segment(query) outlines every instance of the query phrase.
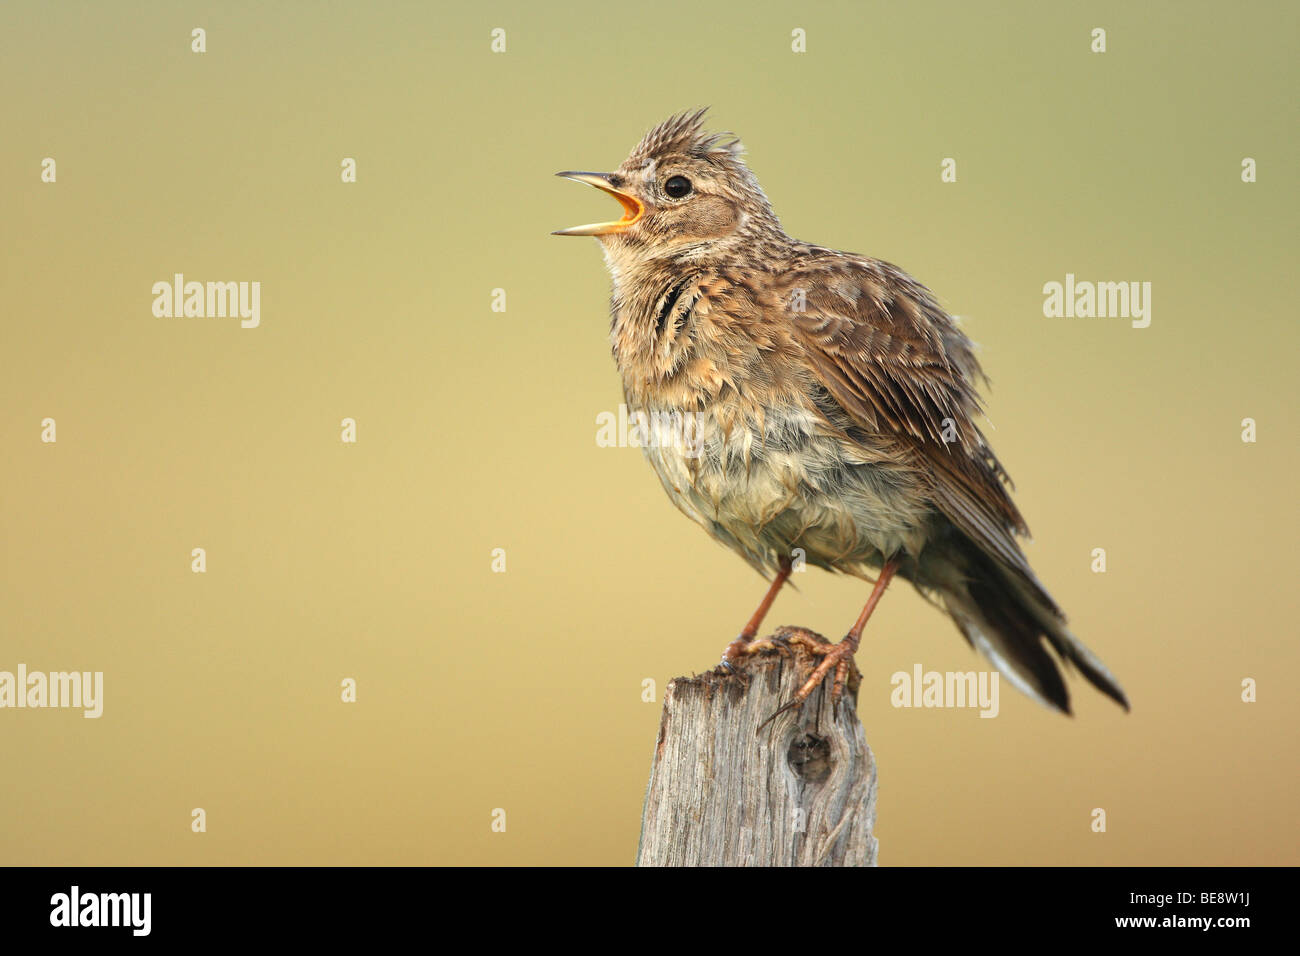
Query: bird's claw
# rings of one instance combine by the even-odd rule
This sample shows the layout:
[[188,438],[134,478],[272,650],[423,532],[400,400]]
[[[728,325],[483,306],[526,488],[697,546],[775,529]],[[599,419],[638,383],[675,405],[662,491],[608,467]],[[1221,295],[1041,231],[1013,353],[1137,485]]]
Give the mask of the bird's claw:
[[813,654],[823,658],[791,700],[777,710],[759,725],[758,731],[784,713],[801,706],[832,670],[834,671],[831,693],[832,707],[841,699],[853,665],[857,642],[848,637],[835,645],[811,640],[806,636],[807,632],[796,631],[791,635],[782,634],[777,637],[788,645],[793,637]]
[[788,649],[783,640],[776,637],[772,638],[756,639],[743,634],[728,645],[724,651],[719,667],[733,673],[738,671],[737,662],[742,658],[767,651],[774,650],[781,652]]

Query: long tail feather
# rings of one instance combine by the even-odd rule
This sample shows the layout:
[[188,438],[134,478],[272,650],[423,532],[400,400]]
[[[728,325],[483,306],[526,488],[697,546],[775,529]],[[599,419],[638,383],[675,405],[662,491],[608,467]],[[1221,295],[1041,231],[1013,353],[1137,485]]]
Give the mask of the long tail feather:
[[1121,686],[1102,661],[1068,630],[1065,619],[1042,587],[1002,568],[1000,563],[960,537],[926,561],[924,580],[917,585],[931,598],[937,597],[971,645],[981,652],[1023,692],[1064,713],[1071,714],[1070,697],[1057,662],[1074,666],[1092,685],[1128,710],[1130,704]]

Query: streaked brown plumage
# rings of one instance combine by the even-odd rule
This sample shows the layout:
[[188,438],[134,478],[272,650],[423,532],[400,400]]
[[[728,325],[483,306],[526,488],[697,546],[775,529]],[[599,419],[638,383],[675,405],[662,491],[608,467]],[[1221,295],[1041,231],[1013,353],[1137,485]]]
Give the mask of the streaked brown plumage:
[[[982,411],[976,385],[983,376],[970,342],[922,284],[888,263],[795,240],[786,235],[734,139],[704,133],[700,111],[675,116],[648,133],[614,174],[560,173],[610,192],[626,210],[622,220],[563,230],[558,234],[599,236],[613,280],[611,342],[630,410],[644,412],[652,423],[646,455],[676,506],[774,582],[764,602],[728,652],[729,660],[748,650],[798,548],[812,565],[878,581],[863,616],[804,688],[807,693],[832,669],[840,685],[866,618],[895,572],[950,614],[965,637],[1026,693],[1069,713],[1069,696],[1051,651],[1127,709],[1126,696],[1104,665],[1067,630],[1064,615],[1036,578],[1015,538],[1028,530],[1008,491],[1009,479],[974,421]],[[670,430],[685,415],[697,429],[690,444]]]

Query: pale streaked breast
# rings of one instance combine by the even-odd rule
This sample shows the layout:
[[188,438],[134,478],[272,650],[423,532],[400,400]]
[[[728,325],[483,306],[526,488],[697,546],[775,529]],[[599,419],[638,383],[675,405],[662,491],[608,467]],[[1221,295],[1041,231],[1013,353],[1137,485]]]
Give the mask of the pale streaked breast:
[[[932,511],[906,490],[914,477],[869,449],[835,434],[811,409],[795,406],[765,410],[762,430],[753,419],[743,418],[737,406],[719,404],[692,415],[665,408],[642,408],[642,449],[677,508],[764,573],[775,569],[779,557],[801,547],[809,564],[862,575],[879,563],[879,553],[918,552]],[[721,423],[736,420],[729,433]]]

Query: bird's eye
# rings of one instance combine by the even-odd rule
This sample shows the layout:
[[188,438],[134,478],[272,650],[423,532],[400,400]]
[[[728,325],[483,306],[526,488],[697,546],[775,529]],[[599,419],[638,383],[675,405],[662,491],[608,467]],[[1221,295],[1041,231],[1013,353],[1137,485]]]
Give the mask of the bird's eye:
[[677,199],[683,198],[691,192],[692,188],[691,182],[686,178],[678,174],[667,179],[664,185],[664,189],[667,195],[672,198]]

